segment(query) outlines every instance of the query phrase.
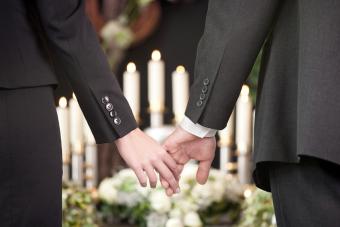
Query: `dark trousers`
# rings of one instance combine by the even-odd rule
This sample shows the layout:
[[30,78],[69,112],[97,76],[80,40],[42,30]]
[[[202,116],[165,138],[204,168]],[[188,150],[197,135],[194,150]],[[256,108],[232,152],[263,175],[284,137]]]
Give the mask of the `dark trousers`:
[[61,199],[62,167],[62,160],[59,129],[53,95],[53,89],[49,86],[28,88],[16,89],[0,89],[0,205],[0,227],[60,227],[62,214]]
[[302,156],[300,164],[284,163],[270,163],[269,168],[270,182],[277,222],[279,227],[340,227],[340,166],[330,162],[316,158],[306,156]]

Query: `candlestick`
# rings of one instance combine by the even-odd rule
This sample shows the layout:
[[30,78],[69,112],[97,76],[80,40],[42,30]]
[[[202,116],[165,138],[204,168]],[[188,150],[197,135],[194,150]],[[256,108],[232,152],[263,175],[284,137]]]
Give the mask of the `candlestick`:
[[148,63],[148,96],[150,108],[150,112],[159,112],[163,113],[165,106],[165,67],[164,63],[161,59],[161,53],[157,50],[156,50],[152,52],[151,60]]
[[180,65],[176,69],[172,74],[172,88],[173,110],[175,117],[175,122],[178,123],[183,119],[185,110],[187,105],[189,94],[189,75],[186,71],[184,67]]
[[136,120],[139,121],[140,107],[140,75],[138,71],[136,70],[136,66],[133,62],[129,62],[127,66],[127,70],[124,72],[123,77],[123,88],[124,94],[131,108],[133,113]]
[[70,152],[69,129],[69,118],[67,106],[67,101],[65,97],[61,97],[59,100],[59,105],[57,108],[57,113],[59,124],[61,140],[62,148],[63,171],[63,180],[65,181],[69,180],[69,172]]

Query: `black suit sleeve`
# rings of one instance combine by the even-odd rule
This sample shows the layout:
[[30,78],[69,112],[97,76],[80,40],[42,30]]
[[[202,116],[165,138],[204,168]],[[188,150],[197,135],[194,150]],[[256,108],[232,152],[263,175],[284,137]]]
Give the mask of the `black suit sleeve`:
[[95,137],[97,143],[106,143],[111,142],[118,138],[122,137],[137,127],[137,125],[130,108],[115,77],[111,71],[106,58],[101,48],[96,34],[90,22],[85,14],[84,4],[84,0],[35,0],[36,5],[42,25],[47,37],[49,47],[52,51],[58,67],[62,67],[76,95],[83,112]]
[[279,9],[279,0],[210,0],[207,13],[204,33],[199,42],[197,52],[195,67],[195,77],[193,85],[191,87],[190,96],[186,114],[194,123],[199,123],[204,126],[215,129],[221,129],[225,127],[237,100],[239,94],[242,86],[249,74],[259,51],[273,23],[275,16]]

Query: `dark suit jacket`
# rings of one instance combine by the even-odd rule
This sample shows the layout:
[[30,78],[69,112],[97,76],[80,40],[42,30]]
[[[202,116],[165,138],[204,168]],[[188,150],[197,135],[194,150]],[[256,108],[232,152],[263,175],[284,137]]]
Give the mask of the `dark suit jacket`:
[[248,76],[256,57],[265,41],[262,66],[259,82],[256,108],[254,162],[267,161],[286,161],[297,162],[299,155],[310,155],[332,161],[340,164],[340,27],[340,1],[334,0],[210,0],[204,33],[199,43],[195,69],[195,77],[186,114],[193,122],[197,122],[209,128],[221,129],[225,126],[237,99],[242,85]]
[[105,56],[100,46],[95,32],[85,14],[84,0],[1,0],[0,5],[0,26],[1,30],[0,39],[0,88],[9,88],[7,89],[57,84],[55,69],[62,71],[69,81],[76,95],[81,107],[98,143],[110,142],[125,135],[137,126],[129,106],[121,91],[120,87],[110,69]]

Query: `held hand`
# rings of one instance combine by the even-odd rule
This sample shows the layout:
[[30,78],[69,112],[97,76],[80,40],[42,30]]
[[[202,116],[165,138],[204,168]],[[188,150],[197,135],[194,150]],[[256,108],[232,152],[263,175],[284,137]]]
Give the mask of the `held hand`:
[[[147,181],[146,175],[149,177],[150,187],[156,187],[157,181],[157,176],[155,170],[160,174],[160,176],[174,192],[178,192],[179,188],[177,179],[179,174],[176,163],[166,151],[157,143],[151,138],[137,128],[125,136],[119,139],[115,142],[120,154],[130,168],[132,168],[136,175],[140,183],[143,187],[147,186]],[[146,172],[145,176],[144,170]]]
[[[193,135],[187,132],[178,126],[175,131],[170,135],[164,143],[163,146],[177,163],[177,172],[181,172],[184,165],[191,159],[199,161],[199,166],[196,177],[198,183],[205,184],[208,178],[211,165],[215,155],[216,143],[215,137],[200,138]],[[166,181],[162,178],[161,180],[163,187],[167,188],[167,194],[171,195],[173,192]]]

